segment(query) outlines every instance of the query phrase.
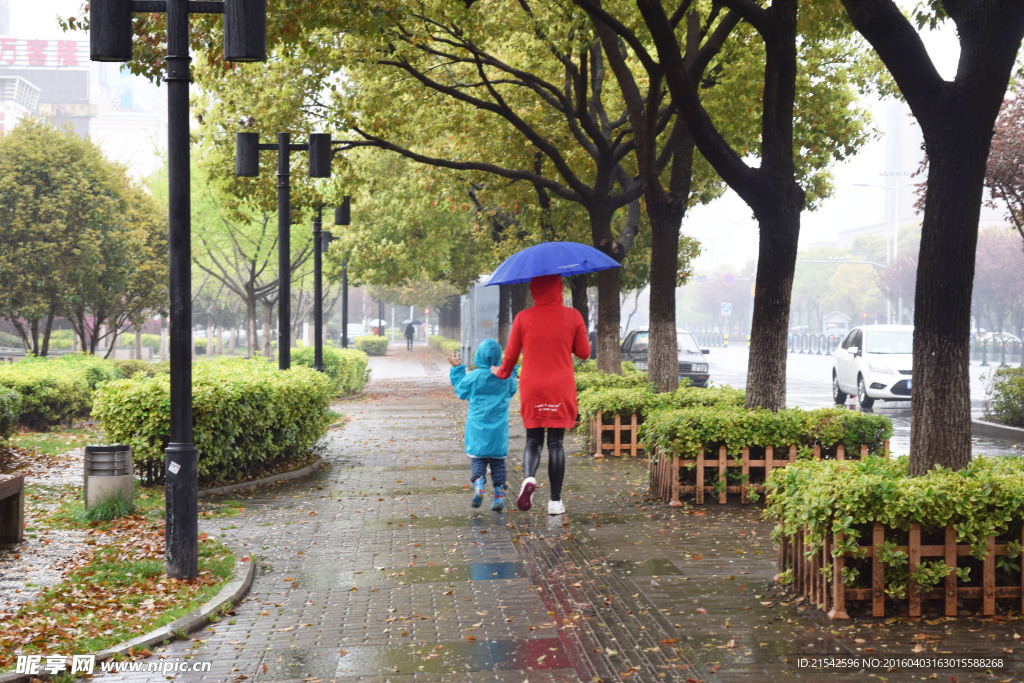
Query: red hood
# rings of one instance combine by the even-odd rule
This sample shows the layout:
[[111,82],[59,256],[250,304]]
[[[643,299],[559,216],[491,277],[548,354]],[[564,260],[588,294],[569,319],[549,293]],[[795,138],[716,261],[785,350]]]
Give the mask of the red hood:
[[536,305],[562,305],[563,301],[563,284],[561,276],[557,275],[545,275],[532,278],[529,283],[530,291]]

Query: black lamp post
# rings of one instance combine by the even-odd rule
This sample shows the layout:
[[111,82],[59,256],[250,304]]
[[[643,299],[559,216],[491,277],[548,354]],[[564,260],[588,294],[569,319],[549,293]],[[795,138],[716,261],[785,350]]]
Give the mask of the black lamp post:
[[[348,348],[348,334],[347,330],[348,310],[348,290],[347,267],[347,257],[343,260],[342,267],[342,300],[341,325],[342,331],[341,342],[342,348]],[[351,212],[350,205],[351,207],[350,197],[346,196],[340,206],[335,209],[335,225],[346,226],[350,224]]]
[[330,243],[335,238],[331,232],[322,232],[322,206],[318,206],[316,215],[313,222],[314,246],[314,368],[323,373],[323,311],[322,288],[322,253],[328,252]]
[[276,150],[278,157],[277,179],[278,203],[279,295],[279,332],[278,343],[279,369],[290,368],[290,288],[291,272],[290,249],[290,152],[309,150],[309,177],[327,178],[331,176],[331,134],[311,133],[307,144],[291,144],[289,132],[279,132],[275,144],[260,144],[258,133],[236,133],[236,176],[257,176],[259,172],[259,151]]
[[266,0],[227,0],[223,2],[202,2],[194,0],[92,0],[90,4],[90,53],[93,61],[124,62],[132,58],[132,12],[167,13],[167,36],[168,136],[169,216],[170,382],[170,439],[164,455],[166,507],[165,538],[166,573],[171,578],[190,579],[198,576],[197,453],[193,438],[191,377],[191,269],[189,124],[189,13],[224,13],[225,58],[230,61],[264,61],[266,57]]

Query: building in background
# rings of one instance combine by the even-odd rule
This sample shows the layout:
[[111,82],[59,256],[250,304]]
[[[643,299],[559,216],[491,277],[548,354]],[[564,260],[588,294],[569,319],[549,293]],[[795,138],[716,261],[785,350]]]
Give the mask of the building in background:
[[78,135],[92,138],[108,157],[125,164],[135,177],[144,178],[161,167],[166,138],[165,95],[163,89],[122,69],[120,65],[90,62],[87,36],[82,32],[60,34],[51,27],[18,26],[12,21],[10,0],[0,0],[0,135],[5,134],[24,116],[48,116],[59,126],[68,126]]

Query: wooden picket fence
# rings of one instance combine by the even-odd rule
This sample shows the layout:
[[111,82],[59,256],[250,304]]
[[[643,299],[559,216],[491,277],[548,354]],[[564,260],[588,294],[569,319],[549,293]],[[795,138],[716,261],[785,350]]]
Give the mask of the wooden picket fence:
[[[764,456],[756,459],[751,457],[750,448],[745,446],[738,457],[728,455],[726,445],[718,447],[718,457],[713,459],[702,448],[696,458],[680,458],[676,453],[669,456],[654,452],[649,460],[650,476],[649,493],[656,495],[673,507],[682,506],[680,495],[693,495],[696,504],[704,504],[706,495],[716,498],[718,503],[727,503],[728,493],[739,493],[741,503],[749,503],[749,495],[752,490],[760,492],[764,486],[759,483],[749,484],[751,472],[762,469],[765,480],[773,469],[785,466],[796,461],[798,449],[796,445],[789,446],[787,455],[781,458],[775,457],[775,448],[769,445],[765,449]],[[842,445],[837,445],[836,460],[857,459],[868,456],[868,445],[861,445],[859,454],[849,456]],[[693,466],[695,473],[693,484],[683,484],[680,479],[681,470]],[[716,484],[705,484],[705,472],[710,469],[717,470]],[[813,457],[819,461],[822,457],[821,446],[815,445],[813,449]],[[730,472],[738,473],[737,483],[729,484]],[[888,453],[890,443],[886,439],[883,450]]]
[[[842,571],[850,560],[845,556],[832,557],[832,549],[842,542],[842,534],[827,536],[821,550],[808,557],[803,534],[781,540],[778,551],[778,565],[780,574],[791,568],[793,574],[790,589],[806,597],[824,611],[830,619],[849,619],[847,604],[859,601],[870,601],[872,616],[885,617],[885,569],[876,550],[885,542],[886,528],[877,522],[872,529],[871,545],[858,547],[866,553],[870,567],[866,582],[871,587],[847,588],[842,579]],[[1017,607],[1024,613],[1024,572],[1018,574],[1015,585],[996,585],[996,565],[999,557],[1011,557],[1004,544],[989,536],[986,542],[986,555],[982,563],[980,586],[961,586],[956,571],[958,558],[970,555],[971,545],[957,544],[955,528],[946,525],[943,544],[922,544],[920,525],[914,523],[909,531],[907,545],[897,546],[898,550],[907,553],[912,574],[921,560],[938,558],[953,569],[938,587],[925,591],[919,590],[911,577],[905,595],[910,617],[921,617],[923,600],[943,600],[945,616],[958,616],[958,600],[980,600],[982,614],[989,617],[995,614],[996,598],[1013,599]],[[1016,560],[1024,564],[1024,551],[1011,555]],[[831,562],[831,571],[821,572]],[[1019,541],[1024,545],[1024,530]]]
[[[599,411],[594,418],[590,420],[589,454],[602,459],[607,452],[618,457],[628,454],[632,457],[636,457],[645,450],[638,439],[639,417],[636,413],[625,417],[629,421],[624,421],[624,416],[615,413],[612,424],[603,424],[603,412]],[[604,435],[608,432],[612,432],[612,438],[608,443],[604,443]]]

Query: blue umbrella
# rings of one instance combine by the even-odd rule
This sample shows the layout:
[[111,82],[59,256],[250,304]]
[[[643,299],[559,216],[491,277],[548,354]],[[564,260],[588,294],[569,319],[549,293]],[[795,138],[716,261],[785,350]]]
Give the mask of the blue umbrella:
[[486,284],[487,286],[527,282],[534,277],[555,274],[567,277],[621,266],[618,262],[593,247],[577,242],[551,242],[542,243],[522,250],[512,255],[497,267]]

